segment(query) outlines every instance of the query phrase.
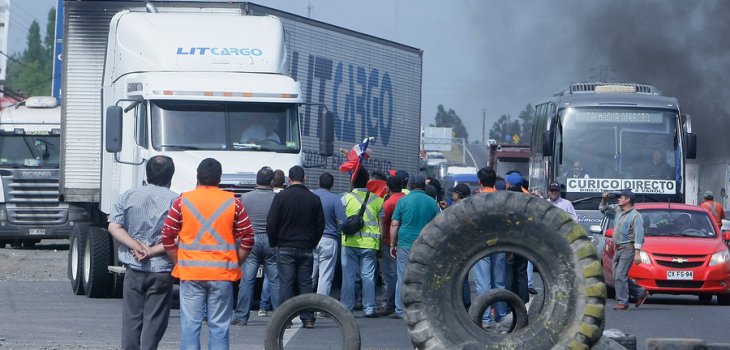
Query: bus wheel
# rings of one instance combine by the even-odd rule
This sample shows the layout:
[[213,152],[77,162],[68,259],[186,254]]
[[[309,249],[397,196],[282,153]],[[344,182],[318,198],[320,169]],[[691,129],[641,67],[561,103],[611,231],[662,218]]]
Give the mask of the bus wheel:
[[[474,195],[445,210],[423,229],[410,251],[403,278],[402,297],[405,308],[405,318],[412,342],[420,349],[459,349],[484,348],[484,343],[494,348],[547,349],[554,347],[589,348],[600,339],[605,315],[606,291],[601,267],[595,249],[583,228],[562,210],[542,199],[516,192],[500,191],[495,193]],[[473,322],[464,310],[462,296],[463,281],[470,269],[480,258],[496,252],[511,252],[530,260],[541,273],[544,284],[544,298],[541,312],[525,327],[505,335],[486,332]]]

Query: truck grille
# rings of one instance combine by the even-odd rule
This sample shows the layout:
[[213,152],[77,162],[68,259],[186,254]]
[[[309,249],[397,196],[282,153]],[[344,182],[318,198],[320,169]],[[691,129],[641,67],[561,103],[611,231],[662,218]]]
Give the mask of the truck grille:
[[3,178],[6,201],[6,208],[9,223],[19,225],[45,225],[62,224],[66,222],[67,210],[61,207],[59,201],[59,181],[57,176],[41,178],[15,178],[11,176]]

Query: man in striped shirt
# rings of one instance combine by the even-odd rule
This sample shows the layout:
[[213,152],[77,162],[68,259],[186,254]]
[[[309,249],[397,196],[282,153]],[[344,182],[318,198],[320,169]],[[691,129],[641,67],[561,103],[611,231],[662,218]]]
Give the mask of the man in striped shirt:
[[253,229],[242,203],[230,192],[223,191],[219,187],[222,171],[221,165],[216,159],[206,158],[199,164],[197,171],[198,185],[195,190],[183,193],[173,203],[164,224],[162,242],[169,256],[175,264],[172,275],[181,279],[180,293],[181,349],[200,349],[200,331],[205,309],[207,310],[208,328],[208,349],[229,349],[229,329],[233,312],[233,282],[241,278],[241,264],[245,261],[253,247],[254,241]]

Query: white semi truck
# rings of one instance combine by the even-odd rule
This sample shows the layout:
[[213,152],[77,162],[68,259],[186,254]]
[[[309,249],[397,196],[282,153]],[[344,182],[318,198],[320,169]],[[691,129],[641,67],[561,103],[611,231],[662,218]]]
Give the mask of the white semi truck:
[[54,97],[32,97],[26,100],[0,109],[0,249],[7,244],[17,247],[34,245],[42,239],[57,238],[67,238],[75,221],[85,220],[84,212],[59,201],[59,164],[61,127],[60,122],[60,107]]
[[[155,2],[155,6],[135,1],[64,1],[63,122],[61,172],[61,196],[63,201],[84,207],[90,220],[76,224],[70,238],[69,275],[74,293],[95,297],[120,294],[121,278],[117,274],[114,244],[106,230],[107,216],[120,193],[145,183],[144,161],[160,153],[174,158],[176,170],[170,189],[179,193],[195,188],[195,169],[202,158],[216,158],[223,164],[222,188],[241,194],[255,187],[255,173],[263,166],[287,170],[294,165],[305,165],[312,188],[324,170],[336,175],[338,191],[348,188],[347,175],[336,172],[343,158],[332,153],[333,147],[350,148],[365,136],[376,136],[367,166],[371,170],[418,169],[420,117],[421,51],[413,48],[250,3],[210,2]],[[248,136],[256,127],[276,136],[257,141]]]

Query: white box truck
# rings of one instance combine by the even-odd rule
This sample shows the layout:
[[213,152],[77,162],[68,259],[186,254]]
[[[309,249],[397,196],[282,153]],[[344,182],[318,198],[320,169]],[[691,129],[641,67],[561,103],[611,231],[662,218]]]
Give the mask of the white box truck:
[[[418,169],[420,117],[421,50],[250,3],[186,2],[155,2],[154,6],[135,1],[64,1],[63,120],[61,175],[61,199],[87,209],[89,220],[77,223],[70,237],[69,276],[74,292],[92,297],[120,294],[121,280],[117,272],[114,244],[106,231],[107,213],[120,194],[132,187],[145,184],[144,161],[159,153],[172,157],[176,167],[171,189],[179,193],[195,188],[195,169],[201,160],[211,156],[223,163],[222,187],[240,194],[255,187],[255,174],[263,165],[286,170],[297,163],[308,168],[309,185],[315,187],[319,174],[327,170],[337,176],[337,191],[348,189],[347,176],[335,170],[344,159],[339,155],[330,156],[334,147],[349,148],[366,136],[377,137],[366,167],[371,170]],[[247,136],[250,127],[273,129],[277,138],[257,141]]]
[[0,249],[8,243],[15,247],[31,247],[42,239],[59,238],[67,238],[72,229],[73,222],[85,219],[84,211],[59,201],[59,167],[61,123],[61,108],[53,97],[39,97],[30,98],[0,109]]

